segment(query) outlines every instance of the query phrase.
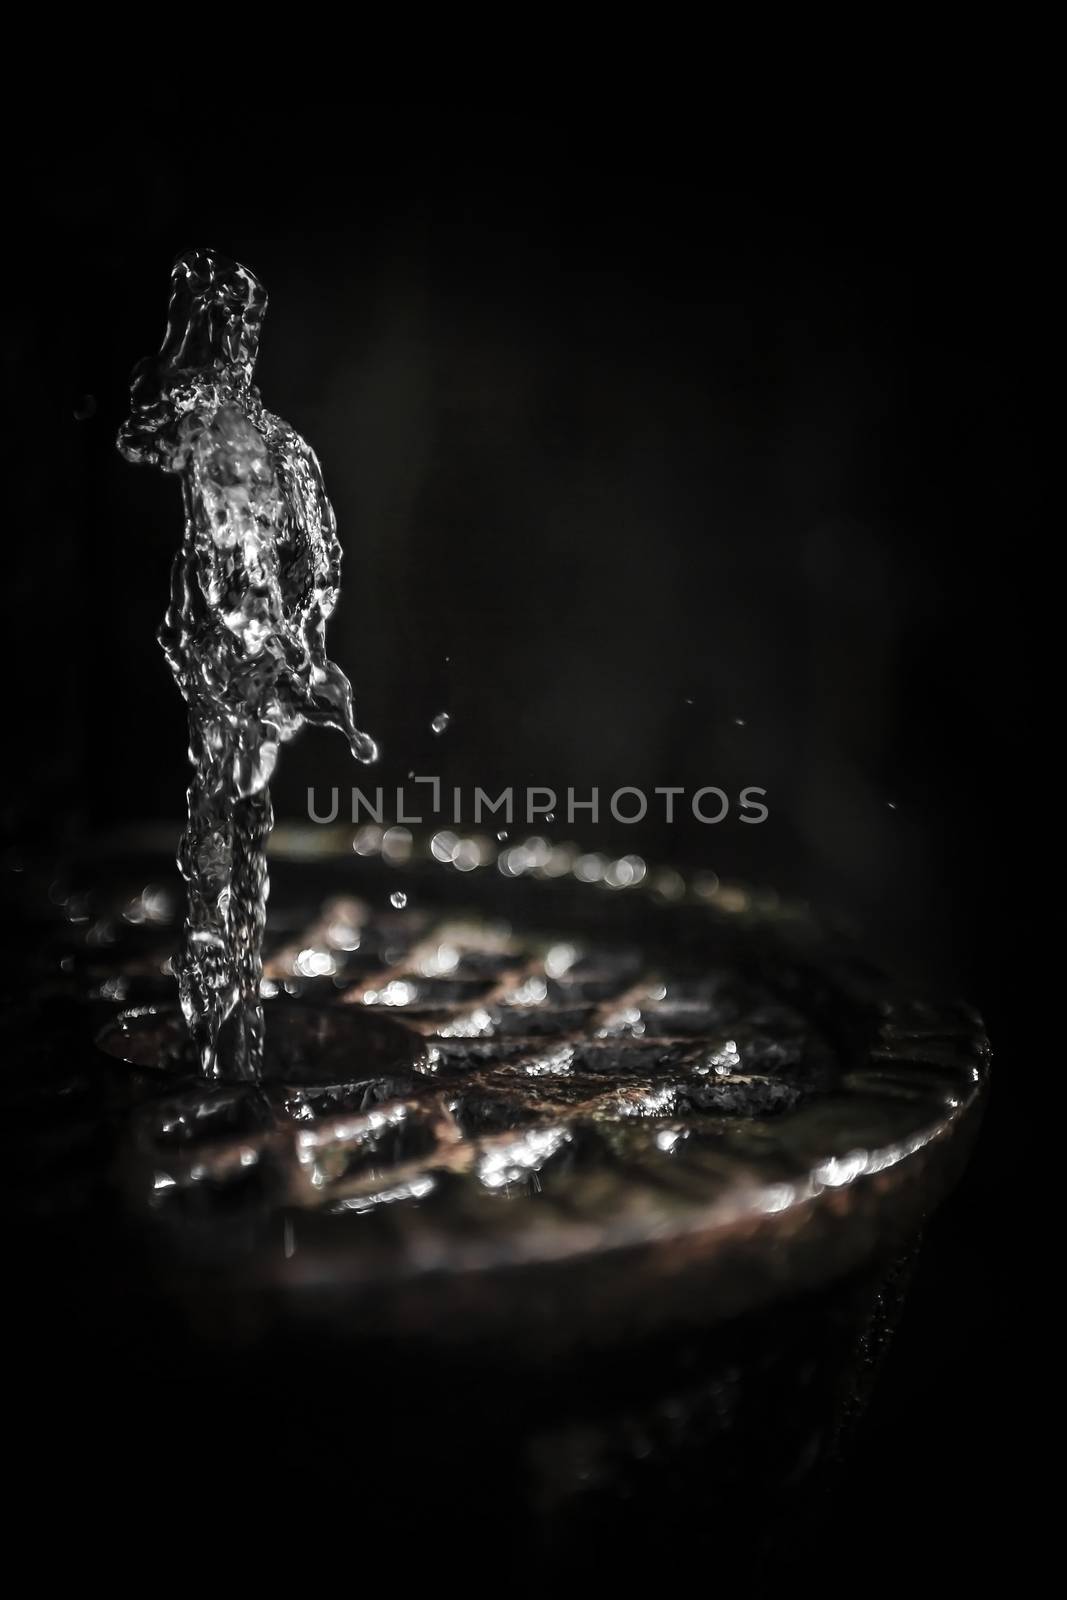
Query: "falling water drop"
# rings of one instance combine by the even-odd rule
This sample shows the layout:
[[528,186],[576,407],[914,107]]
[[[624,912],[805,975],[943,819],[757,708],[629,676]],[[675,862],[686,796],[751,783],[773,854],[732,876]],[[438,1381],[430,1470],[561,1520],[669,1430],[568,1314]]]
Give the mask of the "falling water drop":
[[436,735],[440,735],[446,730],[450,723],[451,718],[448,712],[443,711],[434,716],[430,724],[432,732]]
[[393,908],[400,910],[406,908],[408,897],[404,891],[394,891],[390,896],[390,903]]

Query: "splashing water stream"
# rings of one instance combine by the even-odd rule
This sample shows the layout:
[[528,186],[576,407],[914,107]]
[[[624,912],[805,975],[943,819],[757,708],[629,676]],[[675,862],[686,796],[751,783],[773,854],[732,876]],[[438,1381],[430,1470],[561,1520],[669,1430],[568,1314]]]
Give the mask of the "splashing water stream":
[[325,652],[325,625],[338,599],[341,549],[316,454],[290,426],[264,409],[252,378],[268,296],[250,270],[210,251],[194,251],[175,262],[166,336],[158,356],[140,362],[131,376],[131,414],[119,432],[118,447],[125,459],[180,475],[185,518],[184,540],[173,564],[170,602],[158,637],[189,710],[191,777],[187,822],[177,859],[189,895],[182,947],[175,962],[182,1013],[204,1077],[256,1079],[263,1051],[262,942],[269,885],[265,849],[273,819],[268,788],[280,747],[307,723],[342,730],[356,759],[368,763],[377,757],[375,742],[355,725],[350,681]]

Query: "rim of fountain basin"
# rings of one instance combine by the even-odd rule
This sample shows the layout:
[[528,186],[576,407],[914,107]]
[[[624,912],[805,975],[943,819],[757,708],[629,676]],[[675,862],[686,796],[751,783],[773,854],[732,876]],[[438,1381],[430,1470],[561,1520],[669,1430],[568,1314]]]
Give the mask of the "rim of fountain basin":
[[[599,895],[604,910],[624,904],[703,915],[726,940],[772,936],[773,960],[787,953],[794,984],[816,974],[828,1006],[848,1018],[849,1054],[831,1113],[816,1104],[792,1116],[793,1169],[785,1176],[710,1184],[704,1195],[655,1195],[621,1177],[587,1214],[537,1198],[518,1227],[498,1228],[482,1207],[461,1207],[427,1225],[425,1209],[393,1207],[388,1239],[360,1237],[342,1219],[277,1207],[267,1236],[236,1263],[171,1262],[168,1270],[228,1297],[235,1291],[307,1317],[342,1315],[363,1333],[433,1328],[434,1338],[469,1338],[472,1326],[546,1344],[614,1326],[629,1333],[671,1322],[714,1322],[841,1277],[900,1247],[957,1180],[973,1143],[988,1083],[989,1047],[979,1020],[970,1008],[918,999],[869,962],[849,936],[773,893],[622,857],[623,868],[608,876],[612,857],[580,865],[584,853],[536,835],[502,842],[456,830],[282,828],[273,843],[275,859],[292,864],[362,858],[392,872],[416,868],[424,882],[448,883],[459,903],[480,879],[497,905],[506,881],[546,887]],[[894,1110],[893,1135],[878,1137],[879,1117]]]

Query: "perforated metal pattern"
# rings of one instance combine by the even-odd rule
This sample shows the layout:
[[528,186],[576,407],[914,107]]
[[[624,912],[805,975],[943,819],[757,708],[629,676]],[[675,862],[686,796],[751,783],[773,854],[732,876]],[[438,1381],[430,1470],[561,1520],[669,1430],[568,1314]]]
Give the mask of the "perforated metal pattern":
[[[317,1088],[289,1055],[291,1082],[256,1092],[198,1089],[148,1113],[156,1130],[142,1128],[142,1149],[166,1153],[154,1175],[154,1194],[173,1198],[175,1191],[247,1173],[269,1155],[278,1196],[290,1205],[354,1209],[426,1197],[445,1173],[509,1197],[542,1193],[550,1173],[613,1163],[678,1165],[689,1136],[720,1133],[722,1120],[775,1116],[831,1082],[833,1054],[809,1021],[759,985],[723,969],[678,979],[649,966],[639,948],[524,939],[505,927],[482,920],[428,922],[418,915],[373,916],[359,901],[342,900],[271,957],[269,987],[324,998],[411,1030],[411,1059],[380,1068],[381,1037],[346,1028],[346,1019],[318,1017],[319,1038],[305,1041]],[[267,1011],[285,1041],[286,1023],[305,1014],[278,997]],[[267,1067],[273,1078],[288,1072],[276,1058]]]
[[[319,861],[317,878],[301,860],[278,895],[265,979],[268,1049],[265,1079],[256,1086],[210,1086],[158,1072],[177,1036],[164,973],[168,928],[136,930],[153,948],[133,950],[126,935],[92,953],[91,982],[133,1004],[101,1037],[110,1053],[152,1069],[130,1079],[131,1109],[117,1124],[117,1170],[166,1281],[218,1298],[215,1315],[264,1296],[302,1315],[350,1315],[358,1328],[469,1337],[474,1327],[545,1342],[617,1326],[722,1317],[841,1273],[897,1244],[950,1183],[971,1139],[985,1076],[985,1042],[971,1013],[915,1000],[809,921],[736,890],[658,903],[642,891],[546,882],[505,882],[488,865],[481,880],[426,857],[419,863]],[[325,895],[317,909],[296,910],[311,883],[356,875],[363,897]]]

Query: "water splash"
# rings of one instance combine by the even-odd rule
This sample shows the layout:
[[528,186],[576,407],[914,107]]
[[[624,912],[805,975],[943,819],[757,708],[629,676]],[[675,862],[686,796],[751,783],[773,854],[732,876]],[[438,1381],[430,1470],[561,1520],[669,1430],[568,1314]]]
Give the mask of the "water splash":
[[117,439],[122,456],[180,476],[185,516],[185,536],[172,568],[171,599],[158,637],[188,707],[193,775],[188,794],[188,821],[177,860],[189,892],[183,944],[175,964],[182,1012],[204,1076],[257,1078],[263,1049],[262,944],[268,887],[265,846],[273,820],[268,787],[280,749],[306,723],[341,730],[358,761],[374,761],[377,746],[355,723],[350,681],[325,652],[325,625],[338,599],[341,549],[316,454],[290,426],[264,409],[252,379],[268,296],[250,270],[210,251],[194,251],[175,262],[166,336],[158,356],[139,362],[131,378],[131,412]]

